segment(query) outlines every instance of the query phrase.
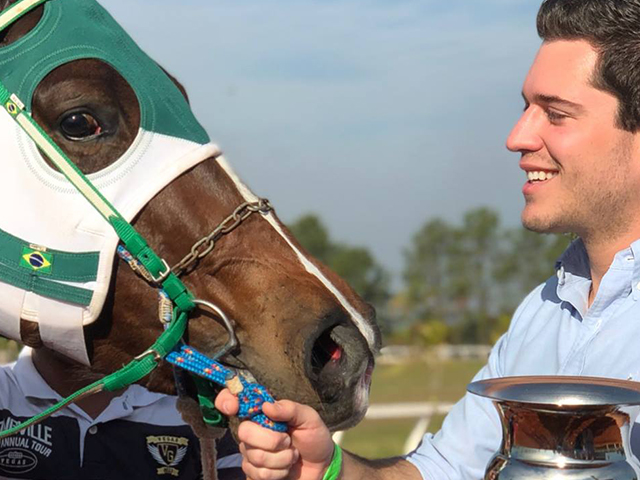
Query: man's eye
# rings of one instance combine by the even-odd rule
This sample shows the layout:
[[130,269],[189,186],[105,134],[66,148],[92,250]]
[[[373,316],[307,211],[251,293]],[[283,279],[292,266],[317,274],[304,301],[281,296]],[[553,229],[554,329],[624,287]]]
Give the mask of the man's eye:
[[566,115],[564,115],[552,110],[546,110],[545,112],[547,117],[551,123],[558,123],[562,121],[562,120],[566,118]]
[[60,122],[60,128],[64,136],[68,139],[74,141],[85,141],[93,139],[99,136],[103,131],[99,123],[91,114],[87,113],[76,112],[66,115]]

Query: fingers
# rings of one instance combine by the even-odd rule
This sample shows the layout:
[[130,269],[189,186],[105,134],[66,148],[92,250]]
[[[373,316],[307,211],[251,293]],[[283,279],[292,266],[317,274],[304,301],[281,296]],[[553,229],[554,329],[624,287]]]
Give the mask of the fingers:
[[289,470],[275,470],[260,468],[258,468],[252,465],[245,460],[244,460],[242,464],[242,468],[247,477],[247,480],[281,480],[289,477]]
[[271,419],[276,421],[288,423],[290,427],[295,429],[302,428],[315,428],[322,422],[317,412],[310,407],[286,400],[282,400],[274,403],[264,403],[262,407],[265,414]]
[[294,448],[289,448],[279,451],[271,452],[249,446],[244,443],[240,443],[240,451],[246,461],[256,468],[264,468],[274,470],[286,470],[290,469],[292,465],[296,463],[299,457],[298,451]]
[[[313,428],[323,423],[316,411],[309,407],[286,400],[282,400],[274,403],[263,403],[263,411],[267,416],[273,420],[287,423],[293,428]],[[234,415],[238,412],[239,408],[238,398],[231,393],[228,389],[224,389],[217,397],[215,401],[216,408],[224,414],[230,416]]]
[[225,388],[216,398],[215,405],[218,410],[224,414],[228,416],[232,416],[236,414],[239,409],[239,405],[238,398],[232,394],[229,390]]
[[[272,420],[288,424],[287,434],[267,429],[253,422],[241,422],[238,428],[237,437],[241,444],[241,452],[243,456],[243,469],[249,480],[278,480],[288,478],[316,478],[316,473],[324,470],[331,460],[334,450],[334,445],[329,431],[317,412],[310,407],[286,400],[273,403],[263,403],[262,411]],[[225,388],[216,399],[216,406],[223,414],[234,415],[238,410],[238,399]]]
[[242,422],[238,429],[238,435],[240,451],[243,457],[242,467],[248,479],[261,480],[278,480],[286,478],[290,475],[292,467],[299,459],[299,453],[291,444],[291,437],[287,434],[268,430],[252,422]]
[[237,436],[248,441],[241,441],[239,446],[243,459],[242,468],[249,479],[262,480],[280,480],[288,477],[292,467],[299,459],[299,452],[291,446],[291,440],[288,435],[269,431],[251,422],[245,422],[240,425]]
[[240,424],[237,433],[238,439],[253,448],[259,448],[269,452],[274,452],[283,450],[291,446],[291,437],[287,434],[269,430],[253,422],[245,421]]

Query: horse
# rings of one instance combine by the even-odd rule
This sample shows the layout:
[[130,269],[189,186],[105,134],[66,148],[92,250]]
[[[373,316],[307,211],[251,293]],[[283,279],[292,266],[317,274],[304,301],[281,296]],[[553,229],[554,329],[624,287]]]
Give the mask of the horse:
[[[219,239],[211,253],[183,272],[182,279],[196,296],[215,303],[231,318],[239,345],[221,359],[225,364],[250,375],[268,388],[276,398],[288,398],[315,407],[331,429],[342,429],[357,423],[365,414],[375,354],[380,346],[380,333],[375,321],[375,312],[343,280],[307,253],[273,212],[270,221],[263,215],[250,215],[230,233]],[[141,122],[140,101],[130,84],[113,66],[99,59],[82,58],[54,68],[36,87],[29,108],[33,118],[86,175],[101,173],[121,157],[134,143]],[[196,242],[246,201],[243,185],[220,156],[212,156],[184,172],[162,189],[135,215],[132,224],[170,265],[178,263]],[[119,261],[114,262],[109,291],[97,320],[83,327],[90,365],[69,364],[69,374],[89,379],[109,374],[144,351],[163,331],[157,319],[157,301],[146,282]],[[199,308],[188,322],[189,343],[208,355],[219,350],[226,340],[228,333],[217,317]],[[0,51],[20,41],[39,25],[47,7],[46,2],[19,19],[0,34]],[[139,383],[153,391],[174,395],[176,391],[171,366],[164,364]],[[38,321],[21,317],[19,341],[35,349],[46,348],[64,353],[60,345],[44,345]],[[174,77],[164,72],[188,100],[186,91]],[[1,11],[17,0],[0,0]]]

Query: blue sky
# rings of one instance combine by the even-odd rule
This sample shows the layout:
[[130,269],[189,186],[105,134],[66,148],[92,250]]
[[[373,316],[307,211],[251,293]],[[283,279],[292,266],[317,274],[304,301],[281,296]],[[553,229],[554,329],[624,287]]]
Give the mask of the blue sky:
[[518,155],[507,152],[503,145],[510,129],[522,110],[521,85],[540,42],[535,31],[535,17],[540,0],[324,0],[320,1],[268,0],[154,0],[150,9],[148,0],[103,0],[104,4],[146,51],[182,81],[188,89],[195,112],[235,168],[256,193],[270,198],[285,222],[307,212],[319,213],[337,240],[369,247],[384,266],[398,275],[403,266],[402,249],[408,246],[412,235],[426,221],[437,216],[456,222],[470,208],[487,205],[499,211],[506,226],[518,226],[525,176],[517,167]]

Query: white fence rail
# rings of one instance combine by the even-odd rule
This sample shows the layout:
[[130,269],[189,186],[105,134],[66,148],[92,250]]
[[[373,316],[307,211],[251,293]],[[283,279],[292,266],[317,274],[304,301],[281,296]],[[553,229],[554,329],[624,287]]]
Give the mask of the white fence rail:
[[[406,440],[403,449],[403,453],[408,453],[415,449],[428,429],[431,420],[434,415],[446,415],[454,405],[450,403],[423,402],[417,402],[413,403],[375,404],[370,406],[365,419],[370,420],[395,419],[416,418],[417,421]],[[334,433],[333,438],[336,443],[340,444],[344,436],[344,431]]]
[[394,345],[383,347],[375,363],[382,365],[389,365],[402,364],[413,359],[427,358],[433,360],[478,359],[487,360],[491,350],[491,345],[453,345],[443,344],[427,348],[416,346],[404,346]]

